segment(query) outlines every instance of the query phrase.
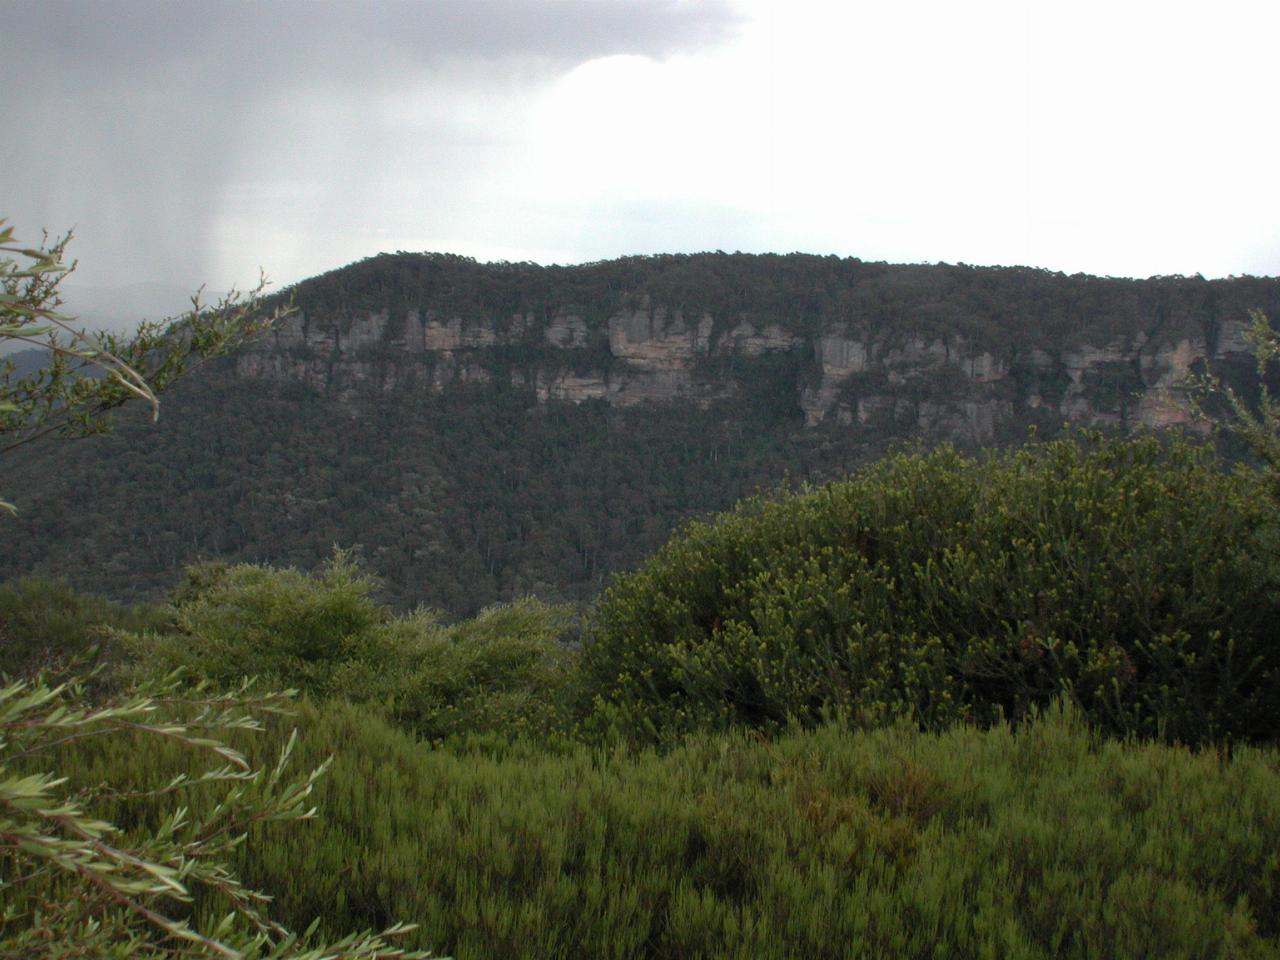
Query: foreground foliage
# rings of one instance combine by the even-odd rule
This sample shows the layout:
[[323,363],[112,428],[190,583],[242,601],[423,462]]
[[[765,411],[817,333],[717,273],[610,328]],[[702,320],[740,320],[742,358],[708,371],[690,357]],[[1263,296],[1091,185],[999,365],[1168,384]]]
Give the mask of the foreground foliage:
[[1251,345],[1256,363],[1256,383],[1246,396],[1220,379],[1205,375],[1192,379],[1194,408],[1199,415],[1219,428],[1221,432],[1249,451],[1268,479],[1272,496],[1280,503],[1280,399],[1271,388],[1280,372],[1280,333],[1272,326],[1263,310],[1252,310],[1250,314],[1251,323],[1245,335]]
[[[1021,725],[925,734],[908,725],[863,732],[828,726],[767,741],[748,734],[696,735],[666,753],[484,742],[431,750],[364,709],[336,701],[303,711],[298,749],[304,766],[334,753],[333,766],[314,788],[321,814],[313,824],[254,829],[237,862],[246,880],[275,894],[274,915],[297,925],[319,914],[330,931],[379,926],[399,915],[421,923],[404,942],[437,947],[459,958],[847,958],[851,957],[1142,958],[1274,957],[1280,943],[1280,759],[1274,749],[1239,748],[1232,754],[1100,740],[1072,709],[1050,711]],[[78,760],[87,770],[142,782],[165,776],[161,757],[143,758],[120,743]],[[268,760],[289,735],[283,724],[254,750]]]
[[906,715],[934,730],[960,720],[1015,719],[1064,692],[1106,731],[1188,741],[1271,740],[1280,734],[1280,651],[1273,639],[1280,608],[1280,568],[1274,548],[1278,516],[1263,477],[1243,472],[1226,476],[1208,452],[1176,441],[1166,448],[1153,438],[1111,443],[1095,439],[1087,445],[1063,440],[981,460],[967,459],[948,449],[888,459],[847,479],[772,503],[754,499],[710,523],[690,524],[637,572],[616,578],[598,606],[584,654],[585,670],[604,721],[630,734],[670,741],[690,731],[742,725],[763,728],[839,715],[873,725]]
[[[229,864],[250,828],[267,823],[299,821],[315,816],[308,800],[326,762],[297,778],[285,775],[296,740],[286,737],[273,763],[257,769],[220,738],[234,732],[261,730],[260,715],[280,712],[284,700],[279,694],[251,695],[247,688],[221,695],[180,692],[177,680],[147,687],[119,701],[93,703],[79,679],[52,685],[40,677],[0,687],[0,956],[17,958],[92,957],[276,957],[297,960],[425,956],[393,948],[386,940],[412,928],[396,925],[381,935],[349,935],[328,944],[310,943],[267,915],[268,896],[243,885]],[[174,746],[187,761],[192,753],[207,754],[215,765],[198,771],[176,770],[162,783],[115,767],[102,780],[86,775],[91,768],[75,761],[77,750],[111,737],[127,740],[126,749],[137,763],[151,764],[153,750]],[[123,804],[130,821],[151,817],[151,829],[130,834],[102,817],[104,804]],[[190,923],[189,908],[196,895],[219,909],[207,923]],[[201,812],[192,811],[192,798],[204,801]]]
[[[381,935],[347,935],[328,945],[294,934],[267,914],[268,897],[242,885],[227,863],[252,825],[306,819],[314,812],[304,805],[324,764],[295,780],[284,777],[294,741],[290,736],[267,769],[255,769],[219,736],[259,728],[255,713],[278,711],[280,696],[250,697],[246,685],[218,694],[179,690],[178,680],[148,678],[119,700],[108,697],[95,672],[56,683],[38,671],[32,680],[5,680],[0,693],[0,955],[7,958],[82,957],[289,957],[301,960],[410,956],[385,940],[409,928],[394,925]],[[70,270],[61,260],[68,237],[49,246],[21,247],[0,219],[0,347],[16,342],[41,346],[46,361],[22,376],[11,361],[0,362],[0,455],[46,436],[78,437],[110,430],[109,412],[133,399],[143,399],[157,416],[159,394],[192,367],[229,351],[276,318],[254,308],[254,293],[245,304],[234,293],[210,310],[193,297],[191,313],[175,321],[145,322],[128,339],[76,329],[73,318],[60,312],[59,284]],[[0,674],[24,673],[89,652],[98,628],[137,626],[140,620],[108,605],[67,600],[65,589],[26,583],[0,596]],[[127,739],[134,757],[145,757],[154,741],[216,756],[218,766],[195,773],[180,771],[162,784],[143,785],[144,779],[90,779],[76,760],[76,749],[108,739]],[[129,835],[100,814],[104,803],[124,801],[130,818],[140,811],[153,817],[148,829]],[[185,915],[198,895],[220,912],[193,922]],[[194,816],[186,802],[212,794],[211,804]],[[0,512],[14,512],[14,506],[0,499]]]

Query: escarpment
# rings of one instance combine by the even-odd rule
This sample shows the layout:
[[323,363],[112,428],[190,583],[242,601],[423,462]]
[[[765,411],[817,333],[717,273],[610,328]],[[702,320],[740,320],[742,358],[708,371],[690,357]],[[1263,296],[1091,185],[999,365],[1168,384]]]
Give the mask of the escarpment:
[[763,404],[810,427],[870,428],[990,443],[1004,424],[1040,417],[1094,426],[1168,426],[1188,419],[1179,397],[1189,373],[1207,366],[1220,373],[1249,367],[1246,329],[1251,308],[1280,316],[1280,282],[1269,278],[1124,280],[1062,275],[1032,269],[886,265],[827,257],[712,254],[634,258],[570,267],[478,263],[457,256],[399,254],[379,256],[295,287],[296,313],[239,357],[238,374],[250,379],[296,380],[344,398],[397,390],[441,392],[465,385],[524,391],[539,402],[639,404]]

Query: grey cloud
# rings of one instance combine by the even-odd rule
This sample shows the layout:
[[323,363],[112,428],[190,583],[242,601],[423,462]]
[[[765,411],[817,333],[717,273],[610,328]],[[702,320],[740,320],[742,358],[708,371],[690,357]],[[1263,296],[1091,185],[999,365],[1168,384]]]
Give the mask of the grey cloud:
[[[340,134],[353,164],[348,185],[333,184],[349,196],[380,168],[397,136],[382,119],[361,117],[362,93],[416,85],[448,108],[451,92],[471,86],[503,93],[554,76],[592,58],[625,53],[660,58],[720,42],[732,36],[739,23],[726,0],[696,3],[667,0],[446,0],[370,3],[293,0],[254,3],[223,0],[0,0],[0,82],[6,90],[6,136],[0,143],[1,212],[29,237],[41,228],[81,227],[76,248],[94,281],[160,279],[199,283],[210,269],[210,237],[224,189],[237,175],[311,147],[300,132],[320,117]],[[442,147],[458,132],[441,126],[420,149]],[[266,161],[253,158],[264,137],[264,110],[273,124]]]
[[659,57],[721,41],[734,31],[738,20],[724,0],[696,3],[655,0],[450,0],[371,3],[277,0],[267,3],[148,0],[119,0],[110,3],[79,0],[45,0],[14,3],[0,9],[6,60],[36,69],[48,83],[70,74],[94,76],[100,83],[184,71],[224,74],[225,82],[264,80],[285,73],[295,82],[340,77],[365,77],[409,65],[432,67],[459,60],[528,59],[563,66],[602,56],[625,53]]

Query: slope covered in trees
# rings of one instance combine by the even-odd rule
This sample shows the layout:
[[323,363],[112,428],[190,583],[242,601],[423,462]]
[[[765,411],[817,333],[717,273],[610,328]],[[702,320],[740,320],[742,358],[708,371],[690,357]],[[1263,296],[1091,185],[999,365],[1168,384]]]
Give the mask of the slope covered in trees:
[[355,549],[385,582],[386,597],[402,608],[424,603],[462,616],[500,598],[535,593],[549,600],[586,601],[610,571],[633,565],[660,544],[680,518],[726,507],[760,488],[848,471],[881,445],[849,445],[826,433],[803,432],[791,421],[758,414],[748,420],[719,410],[613,410],[602,404],[536,406],[523,397],[477,389],[441,396],[398,397],[360,411],[303,387],[246,384],[226,376],[202,378],[173,390],[157,425],[141,416],[122,416],[115,434],[63,447],[18,451],[4,467],[20,511],[10,526],[0,577],[32,573],[67,577],[78,586],[123,599],[153,596],[177,582],[183,566],[202,558],[314,567],[336,544]]
[[[396,325],[412,314],[457,317],[500,335],[516,315],[533,318],[523,334],[484,353],[488,379],[437,391],[406,387],[333,390],[334,384],[244,377],[230,362],[179,385],[155,428],[139,414],[122,416],[116,436],[6,456],[0,478],[22,507],[0,560],[0,578],[40,572],[125,600],[156,595],[175,582],[184,564],[212,558],[313,567],[336,545],[354,548],[385,583],[385,597],[401,608],[423,603],[465,616],[496,600],[533,593],[551,601],[585,601],[597,592],[609,572],[630,567],[658,547],[682,519],[721,509],[758,490],[835,477],[874,458],[892,443],[952,439],[972,449],[974,435],[947,433],[957,421],[940,415],[926,431],[921,411],[962,409],[971,384],[941,368],[860,372],[841,389],[864,391],[849,415],[806,428],[799,399],[821,358],[801,352],[702,361],[705,376],[741,384],[733,398],[701,404],[682,398],[621,408],[602,401],[540,402],[532,378],[512,376],[523,365],[609,362],[609,344],[599,340],[618,311],[638,309],[709,315],[723,334],[740,321],[775,322],[808,336],[837,323],[865,328],[877,342],[955,335],[1008,359],[1007,377],[989,390],[1010,392],[1011,419],[997,421],[989,443],[1022,442],[1033,424],[1044,438],[1057,434],[1065,417],[1037,392],[1065,389],[1030,377],[1015,358],[1106,339],[1156,344],[1219,339],[1255,305],[1280,315],[1280,291],[1275,280],[1175,278],[1112,280],[1016,268],[898,266],[807,256],[704,255],[632,258],[576,267],[488,264],[439,255],[383,255],[307,281],[281,296],[297,305],[297,324],[349,325],[375,311],[388,317],[373,355],[397,356]],[[1147,374],[1140,363],[1107,361],[1078,385],[1086,411],[1118,423]],[[559,349],[538,332],[567,311],[583,319],[588,335],[582,346]]]

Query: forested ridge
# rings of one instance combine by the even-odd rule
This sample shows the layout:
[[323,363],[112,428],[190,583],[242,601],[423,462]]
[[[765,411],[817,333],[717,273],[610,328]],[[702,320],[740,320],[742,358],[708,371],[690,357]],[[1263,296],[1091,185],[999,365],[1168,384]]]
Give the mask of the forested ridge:
[[[701,404],[678,400],[621,408],[601,402],[539,402],[531,388],[499,377],[438,392],[408,388],[337,392],[309,383],[243,377],[231,357],[175,386],[155,426],[138,410],[120,415],[115,435],[14,452],[0,467],[0,477],[22,507],[7,534],[0,577],[39,573],[123,600],[157,596],[173,585],[185,565],[206,558],[314,567],[335,544],[355,549],[384,582],[384,598],[404,610],[421,603],[464,617],[495,601],[528,594],[585,604],[613,571],[632,567],[659,546],[682,520],[726,508],[745,495],[839,476],[899,443],[956,441],[972,450],[973,437],[920,428],[915,410],[956,402],[957,379],[926,370],[897,386],[872,371],[861,378],[907,398],[883,417],[805,427],[796,391],[817,360],[794,350],[783,355],[701,361],[707,376],[737,377],[746,387],[737,399]],[[519,313],[544,324],[569,311],[598,331],[620,309],[704,312],[725,329],[745,318],[817,331],[838,322],[860,325],[878,337],[957,334],[1006,354],[1087,340],[1212,338],[1254,306],[1280,314],[1279,285],[1267,278],[1112,280],[1027,269],[938,265],[896,266],[829,257],[722,254],[638,257],[573,267],[480,263],[456,256],[388,253],[303,282],[269,302],[294,305],[302,322],[342,323],[378,310],[389,316],[384,352],[395,355],[395,321],[413,311],[466,318],[502,329]],[[1042,439],[1057,435],[1066,419],[1047,406],[1023,406],[995,427],[994,444],[1022,443],[1033,426]],[[1123,409],[1125,393],[1143,385],[1132,363],[1106,368],[1089,396],[1096,410]],[[555,351],[534,326],[481,361],[488,364],[539,363]],[[1216,370],[1247,384],[1250,362],[1222,362]],[[589,344],[563,353],[609,357]]]
[[990,348],[1045,348],[1156,329],[1165,336],[1184,335],[1255,310],[1280,311],[1280,283],[1269,277],[1206,278],[1177,276],[1130,279],[1066,274],[1028,267],[986,267],[961,264],[892,264],[831,256],[723,253],[640,256],[573,266],[542,266],[530,263],[485,263],[452,254],[385,253],[312,278],[281,292],[305,315],[351,317],[368,310],[387,310],[393,318],[412,308],[445,316],[484,317],[501,324],[517,314],[549,315],[569,311],[599,323],[621,310],[663,308],[695,316],[706,313],[728,325],[739,319],[777,321],[803,332],[840,322],[929,334],[963,334]]
[[357,415],[346,405],[302,387],[248,386],[229,376],[202,378],[174,389],[159,424],[137,415],[121,416],[115,435],[15,453],[5,473],[21,511],[11,522],[0,572],[9,577],[33,572],[66,578],[80,587],[123,600],[157,596],[179,580],[184,565],[205,558],[313,567],[337,545],[355,549],[384,580],[384,597],[402,609],[422,603],[464,616],[496,600],[532,593],[550,600],[588,601],[611,571],[633,565],[658,546],[682,518],[722,509],[750,493],[850,469],[876,449],[801,431],[793,422],[743,421],[717,410],[612,410],[602,404],[536,406],[519,397],[469,390],[444,397],[398,398]]

